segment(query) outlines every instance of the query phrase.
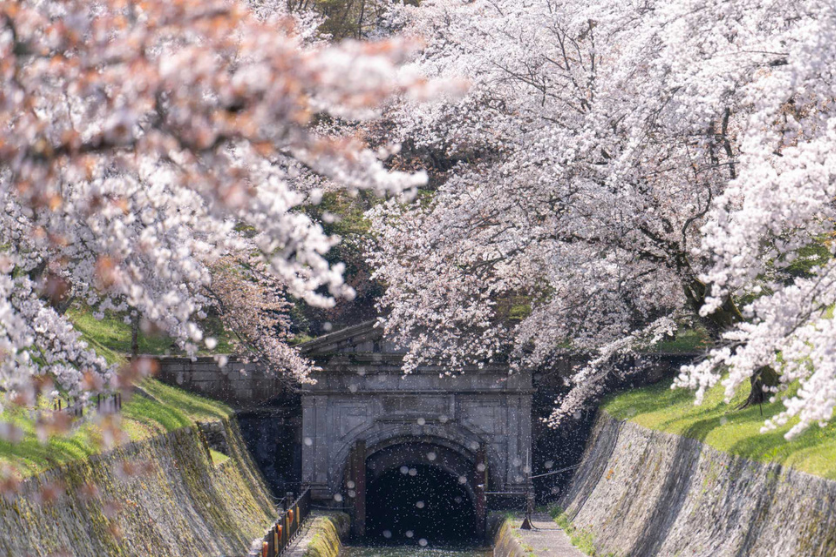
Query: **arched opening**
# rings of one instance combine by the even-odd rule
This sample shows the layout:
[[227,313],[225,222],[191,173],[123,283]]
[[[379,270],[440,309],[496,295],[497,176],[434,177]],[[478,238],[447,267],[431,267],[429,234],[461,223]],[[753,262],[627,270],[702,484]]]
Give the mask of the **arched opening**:
[[380,449],[369,456],[366,462],[366,539],[374,543],[405,545],[426,545],[431,546],[469,544],[479,539],[474,489],[473,461],[471,456],[448,447],[426,442],[403,442]]

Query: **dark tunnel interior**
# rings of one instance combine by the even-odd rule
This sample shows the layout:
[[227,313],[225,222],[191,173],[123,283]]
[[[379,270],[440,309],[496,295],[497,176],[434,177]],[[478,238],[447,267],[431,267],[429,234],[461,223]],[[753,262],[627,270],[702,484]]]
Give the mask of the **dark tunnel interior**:
[[374,543],[398,545],[426,545],[431,546],[468,544],[476,541],[476,516],[473,501],[459,478],[435,466],[423,464],[406,464],[398,468],[390,469],[371,481],[367,488],[367,540]]

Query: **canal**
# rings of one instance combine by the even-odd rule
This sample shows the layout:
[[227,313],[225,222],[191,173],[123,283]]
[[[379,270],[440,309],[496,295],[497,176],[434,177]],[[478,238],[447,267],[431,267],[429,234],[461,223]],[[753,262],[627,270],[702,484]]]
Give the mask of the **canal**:
[[424,548],[411,546],[389,547],[357,546],[347,546],[342,554],[344,557],[491,557],[494,553],[489,549],[454,549],[432,548]]

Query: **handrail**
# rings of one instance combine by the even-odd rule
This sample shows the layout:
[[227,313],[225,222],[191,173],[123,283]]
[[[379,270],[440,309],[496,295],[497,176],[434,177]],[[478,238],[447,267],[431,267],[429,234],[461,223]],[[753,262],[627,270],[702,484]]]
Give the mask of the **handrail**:
[[291,492],[281,500],[284,510],[280,512],[277,519],[260,540],[256,540],[250,550],[248,557],[279,557],[291,543],[299,532],[301,525],[311,512],[311,496],[310,489],[306,488],[300,496],[294,500]]

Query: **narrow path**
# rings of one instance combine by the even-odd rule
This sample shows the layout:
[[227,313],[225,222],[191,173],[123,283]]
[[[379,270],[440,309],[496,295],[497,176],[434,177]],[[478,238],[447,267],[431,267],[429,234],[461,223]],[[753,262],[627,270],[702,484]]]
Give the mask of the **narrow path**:
[[536,530],[520,530],[519,526],[522,522],[523,517],[521,514],[513,523],[513,534],[527,552],[526,555],[541,557],[585,557],[585,554],[573,546],[567,534],[545,513],[534,513],[532,522]]

